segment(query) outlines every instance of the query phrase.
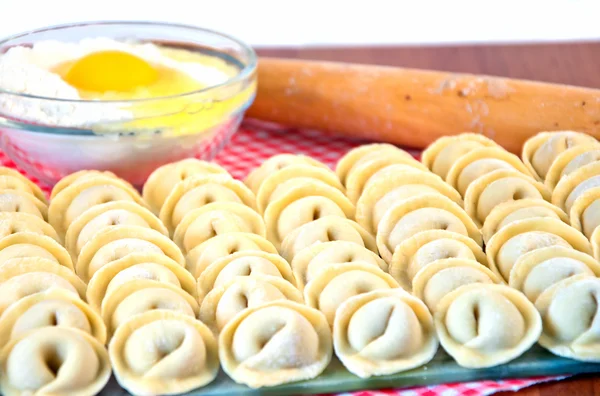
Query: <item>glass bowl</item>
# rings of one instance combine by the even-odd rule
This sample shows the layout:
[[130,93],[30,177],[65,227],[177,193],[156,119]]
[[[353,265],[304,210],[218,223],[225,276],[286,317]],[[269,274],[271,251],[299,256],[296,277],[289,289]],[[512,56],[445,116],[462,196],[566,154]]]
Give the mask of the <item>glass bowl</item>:
[[[256,90],[256,55],[250,47],[231,37],[209,30],[183,25],[137,22],[93,22],[57,26],[24,33],[0,41],[0,55],[15,46],[30,46],[40,41],[53,40],[64,42],[78,42],[82,39],[104,37],[120,41],[158,44],[162,47],[197,51],[226,68],[229,78],[224,83],[181,95],[124,101],[64,100],[54,98],[21,94],[0,89],[0,148],[19,166],[43,182],[52,185],[64,176],[82,169],[108,170],[140,187],[151,172],[161,165],[189,157],[211,160],[224,146],[236,131],[246,110],[253,101]],[[67,121],[51,117],[66,113],[72,117]],[[40,121],[40,113],[53,115]],[[125,110],[129,117],[122,117]]]

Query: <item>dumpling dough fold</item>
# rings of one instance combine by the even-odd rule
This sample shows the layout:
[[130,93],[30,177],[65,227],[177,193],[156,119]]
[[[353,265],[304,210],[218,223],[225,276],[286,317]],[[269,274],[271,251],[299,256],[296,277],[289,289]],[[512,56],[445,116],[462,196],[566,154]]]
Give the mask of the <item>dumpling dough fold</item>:
[[104,387],[111,376],[111,367],[107,351],[101,343],[88,334],[80,330],[64,327],[45,327],[25,334],[20,338],[12,340],[0,353],[0,387],[4,396],[13,396],[26,394],[83,396],[98,394]]
[[217,342],[210,330],[201,322],[193,318],[177,312],[162,310],[154,310],[132,317],[119,327],[109,345],[109,353],[115,376],[119,384],[132,394],[178,394],[188,392],[206,385],[216,378],[219,368]]
[[335,353],[349,371],[363,379],[376,375],[388,375],[412,369],[427,363],[434,357],[438,347],[432,316],[423,302],[401,289],[391,289],[387,290],[377,290],[352,297],[344,302],[338,309],[333,328],[333,337]]
[[444,297],[440,302],[434,315],[434,322],[441,345],[455,360],[460,366],[468,368],[482,368],[491,367],[506,363],[520,356],[532,346],[539,338],[542,330],[542,321],[534,305],[521,293],[505,285],[485,284],[478,283],[462,286]]
[[219,357],[224,371],[236,382],[255,388],[271,386],[315,378],[325,370],[332,358],[332,342],[331,333],[327,321],[321,312],[301,304],[286,300],[278,300],[242,311],[227,324],[219,336]]

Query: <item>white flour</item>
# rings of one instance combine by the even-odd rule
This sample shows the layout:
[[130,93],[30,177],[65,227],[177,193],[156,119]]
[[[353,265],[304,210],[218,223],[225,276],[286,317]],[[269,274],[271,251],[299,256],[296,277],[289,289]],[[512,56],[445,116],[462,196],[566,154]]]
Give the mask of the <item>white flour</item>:
[[[68,84],[57,74],[50,71],[52,67],[62,63],[78,59],[93,52],[104,50],[119,50],[133,54],[147,61],[181,71],[206,85],[215,85],[225,82],[229,77],[218,69],[191,62],[180,62],[163,56],[158,47],[152,44],[131,44],[106,38],[84,39],[77,43],[68,43],[56,41],[44,41],[36,43],[31,47],[13,47],[0,57],[0,89],[16,93],[57,99],[78,100],[80,97],[77,90]],[[0,92],[0,115],[52,126],[77,127],[84,127],[100,122],[117,122],[133,119],[133,114],[121,106],[99,102],[72,102],[56,100],[45,100],[29,98]]]

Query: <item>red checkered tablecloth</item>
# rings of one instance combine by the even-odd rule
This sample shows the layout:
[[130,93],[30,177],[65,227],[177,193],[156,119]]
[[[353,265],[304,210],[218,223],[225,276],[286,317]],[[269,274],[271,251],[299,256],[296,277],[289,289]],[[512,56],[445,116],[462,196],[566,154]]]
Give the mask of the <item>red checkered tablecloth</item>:
[[[236,178],[243,179],[250,170],[257,166],[270,156],[285,152],[308,155],[325,163],[333,168],[340,157],[350,149],[366,142],[364,141],[326,135],[317,131],[286,129],[249,120],[234,136],[231,141],[221,153],[214,160],[224,167]],[[538,383],[559,380],[566,377],[537,377],[533,378],[495,381],[483,381],[387,390],[350,392],[337,395],[340,396],[460,396],[458,395],[471,396],[488,395],[502,391],[515,391]],[[0,150],[0,165],[18,169],[16,165]],[[52,187],[38,183],[47,194]],[[407,150],[417,157],[421,152],[414,150]],[[19,169],[25,175],[35,182],[38,180]]]

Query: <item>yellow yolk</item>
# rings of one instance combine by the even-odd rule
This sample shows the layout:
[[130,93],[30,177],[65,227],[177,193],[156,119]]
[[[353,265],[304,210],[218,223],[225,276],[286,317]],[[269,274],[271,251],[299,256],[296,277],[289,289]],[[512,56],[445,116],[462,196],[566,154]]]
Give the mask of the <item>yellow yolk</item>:
[[69,69],[64,77],[65,81],[79,90],[89,91],[102,93],[110,91],[115,92],[126,92],[131,91],[139,87],[148,86],[156,82],[159,77],[159,73],[154,67],[144,60],[126,52],[112,50],[92,53],[79,59]]

